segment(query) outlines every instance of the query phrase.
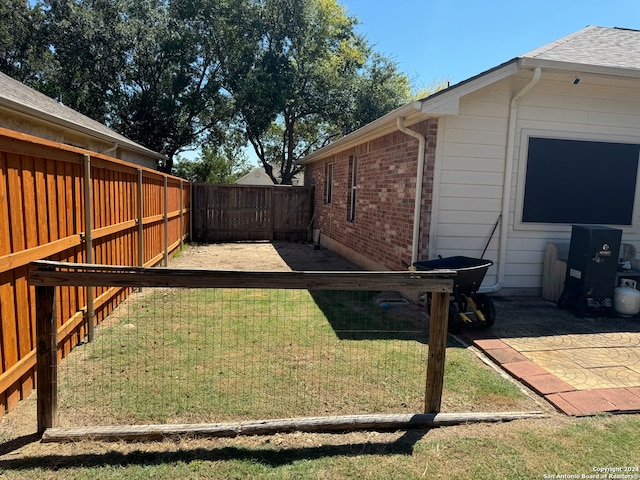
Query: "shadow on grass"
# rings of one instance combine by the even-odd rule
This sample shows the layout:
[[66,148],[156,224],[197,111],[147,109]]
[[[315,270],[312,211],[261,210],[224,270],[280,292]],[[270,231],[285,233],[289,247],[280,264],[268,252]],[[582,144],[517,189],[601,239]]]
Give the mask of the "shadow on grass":
[[[416,305],[395,306],[387,302],[388,308],[384,308],[384,298],[401,299],[400,293],[394,292],[376,292],[326,291],[309,291],[315,302],[331,325],[337,337],[342,340],[397,340],[416,341],[428,345],[429,322],[425,309]],[[363,269],[325,248],[315,250],[312,246],[287,242],[273,242],[273,246],[284,261],[293,271],[358,271]],[[447,347],[461,347],[459,343],[449,337]]]
[[[111,450],[101,454],[53,455],[32,456],[0,461],[0,476],[3,470],[27,470],[36,469],[52,471],[73,468],[93,468],[105,466],[116,466],[120,467],[164,465],[181,462],[186,463],[197,461],[248,461],[272,467],[285,466],[301,460],[314,460],[331,457],[351,457],[367,455],[412,455],[416,443],[430,430],[426,429],[413,429],[405,431],[403,435],[394,441],[377,443],[367,442],[338,445],[325,445],[314,447],[274,449],[270,446],[250,448],[232,446],[205,448],[182,449],[170,452],[157,452],[137,450],[125,453]],[[23,446],[38,440],[40,436],[22,445]]]
[[428,343],[428,320],[421,308],[412,305],[394,306],[385,306],[384,295],[378,292],[364,291],[310,291],[313,299],[331,325],[336,335],[342,340],[396,340],[417,341],[423,343]]
[[[337,337],[342,340],[397,340],[418,342],[427,345],[429,341],[429,320],[424,307],[413,304],[383,307],[384,299],[388,297],[392,300],[402,298],[399,294],[392,292],[350,291],[330,291],[311,291],[310,294],[330,324]],[[464,347],[451,336],[447,336],[447,347]]]
[[23,436],[12,439],[4,443],[0,444],[0,456],[10,453],[32,443],[38,442],[42,436],[37,433],[27,435]]

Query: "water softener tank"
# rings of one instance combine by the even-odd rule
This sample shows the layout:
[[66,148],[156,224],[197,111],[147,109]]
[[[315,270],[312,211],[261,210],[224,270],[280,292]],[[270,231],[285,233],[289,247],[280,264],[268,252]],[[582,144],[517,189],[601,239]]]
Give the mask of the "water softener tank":
[[637,315],[640,311],[640,292],[636,288],[636,281],[629,279],[622,279],[620,282],[620,286],[614,289],[614,308],[617,313],[623,316],[632,316]]

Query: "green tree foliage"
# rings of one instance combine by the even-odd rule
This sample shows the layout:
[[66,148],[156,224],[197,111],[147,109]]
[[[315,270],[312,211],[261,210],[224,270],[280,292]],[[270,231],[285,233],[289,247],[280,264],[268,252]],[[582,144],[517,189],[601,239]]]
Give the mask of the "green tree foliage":
[[283,184],[289,184],[300,168],[295,162],[314,149],[327,143],[337,136],[350,132],[405,102],[409,95],[409,83],[392,62],[379,55],[373,55],[366,41],[354,31],[358,21],[350,15],[334,0],[265,0],[258,3],[260,15],[260,41],[251,48],[252,61],[246,61],[249,56],[245,50],[244,61],[227,65],[228,87],[233,97],[247,135],[266,171],[275,182],[280,176]]
[[223,147],[214,148],[208,147],[202,148],[202,153],[197,159],[193,160],[183,158],[179,158],[174,167],[173,174],[194,182],[198,182],[220,184],[233,184],[238,179],[250,172],[252,167],[248,163],[246,157],[237,157],[231,154]]
[[102,123],[109,123],[119,88],[119,75],[123,70],[125,65],[124,52],[128,44],[127,33],[120,14],[121,4],[119,0],[43,0],[42,6],[45,13],[44,28],[47,43],[53,55],[53,60],[41,74],[41,83],[36,87],[44,93],[72,108]]
[[222,184],[231,184],[251,171],[252,167],[243,148],[243,135],[237,130],[227,134],[225,143],[217,142],[202,148],[201,155],[195,159],[178,158],[175,164],[173,174],[194,182]]
[[44,67],[51,56],[44,38],[44,14],[39,7],[30,8],[28,0],[1,0],[0,5],[0,71],[18,80],[28,83],[36,83],[40,72]]
[[[314,149],[369,122],[409,100],[410,84],[392,61],[374,52],[363,37],[356,33],[357,20],[334,0],[35,0],[34,8],[25,0],[4,0],[0,9],[0,68],[69,106],[115,129],[124,135],[170,158],[201,143],[209,146],[201,161],[226,153],[223,145],[235,142],[235,129],[239,126],[272,179],[288,184],[300,168],[295,162]],[[9,21],[20,28],[7,27]]]
[[[190,2],[170,2],[166,0],[45,0],[49,38],[57,62],[44,89],[51,96],[61,95],[65,104],[97,120],[107,124],[124,135],[172,159],[175,154],[216,130],[219,122],[230,115],[229,99],[222,94],[219,73],[219,62],[206,47],[200,26],[203,22],[193,18],[178,7],[188,8]],[[165,169],[171,172],[171,160]]]

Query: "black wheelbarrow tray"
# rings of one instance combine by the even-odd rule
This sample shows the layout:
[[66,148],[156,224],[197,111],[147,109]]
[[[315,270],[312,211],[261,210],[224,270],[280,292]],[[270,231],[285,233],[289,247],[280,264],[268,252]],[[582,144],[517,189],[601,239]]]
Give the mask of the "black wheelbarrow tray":
[[477,292],[489,267],[493,265],[493,261],[462,256],[455,256],[431,260],[414,262],[413,266],[416,271],[427,271],[444,269],[455,271],[454,286],[449,308],[448,330],[452,333],[459,333],[462,326],[466,324],[474,324],[486,327],[492,326],[495,322],[495,307],[491,297]]

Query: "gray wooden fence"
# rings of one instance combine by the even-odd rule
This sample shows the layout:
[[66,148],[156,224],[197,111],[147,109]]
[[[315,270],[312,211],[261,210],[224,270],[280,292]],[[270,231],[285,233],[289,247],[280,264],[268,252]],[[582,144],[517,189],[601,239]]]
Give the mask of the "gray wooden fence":
[[240,241],[245,240],[278,240],[301,241],[308,237],[312,213],[313,192],[311,187],[227,185],[193,184],[193,203],[192,207],[193,217],[192,232],[193,240],[200,242]]

